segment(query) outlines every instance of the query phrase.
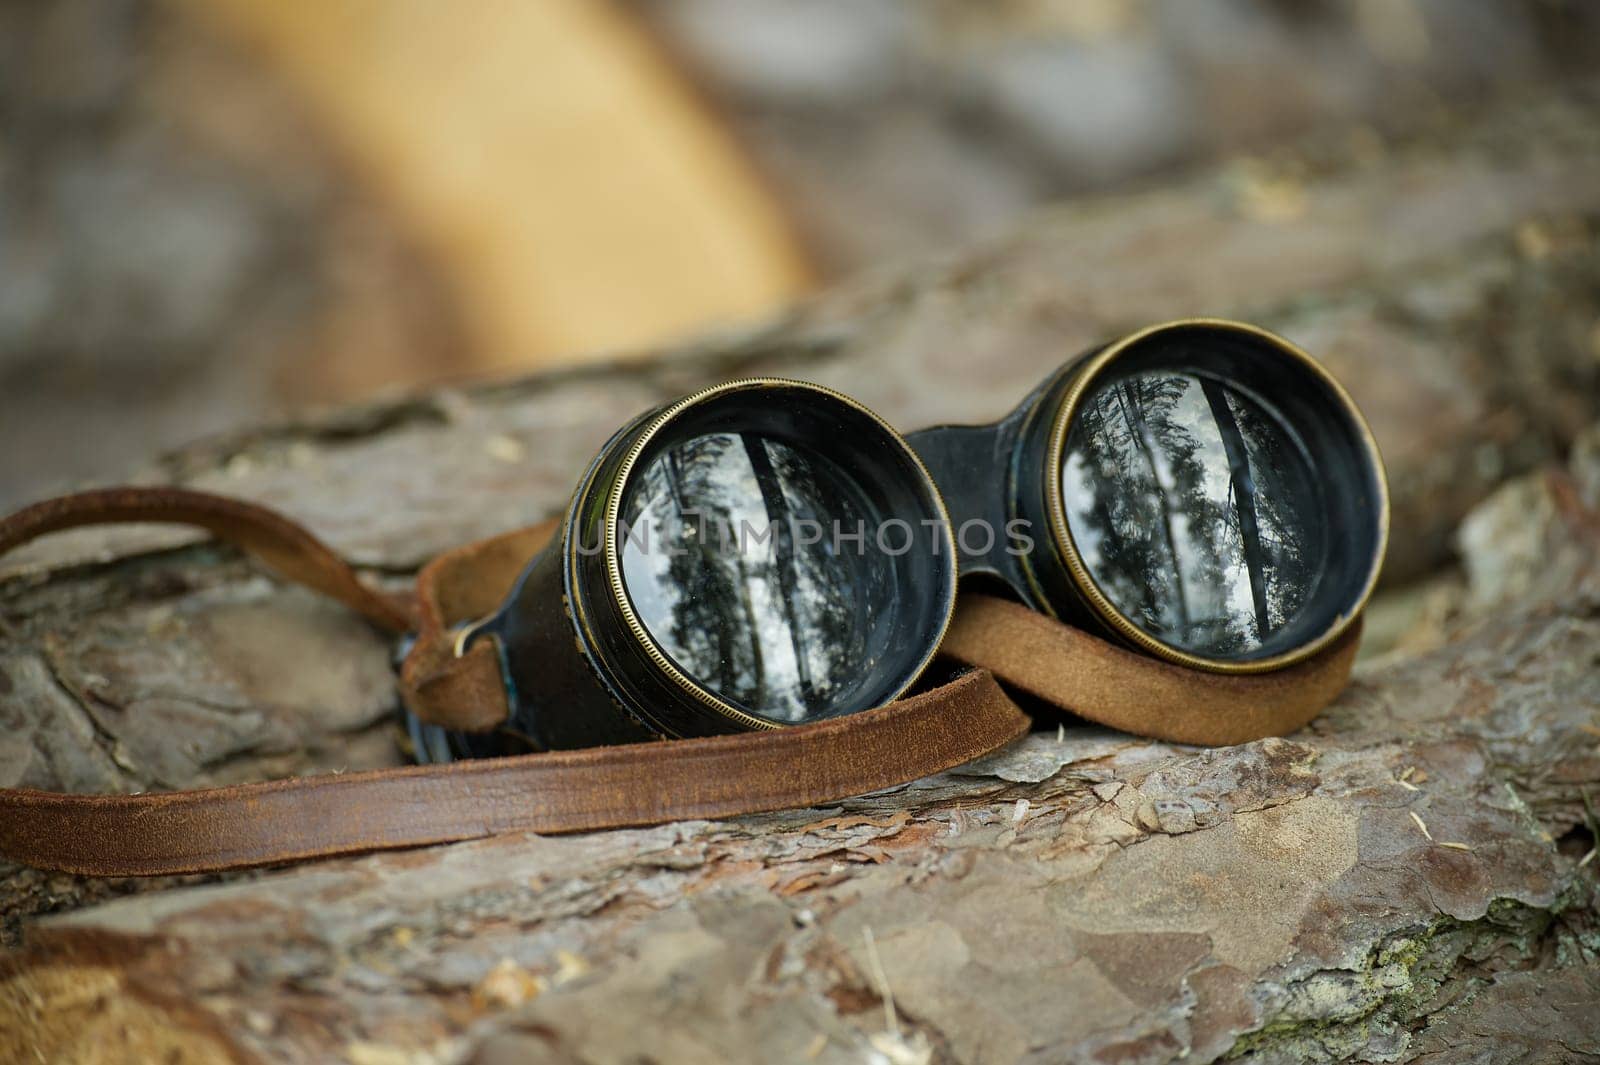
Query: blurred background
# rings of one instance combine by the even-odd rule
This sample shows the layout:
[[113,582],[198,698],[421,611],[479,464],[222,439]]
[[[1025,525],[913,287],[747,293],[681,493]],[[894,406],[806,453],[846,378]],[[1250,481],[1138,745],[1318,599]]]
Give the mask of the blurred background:
[[415,0],[276,3],[271,0],[0,0],[0,506],[122,472],[151,453],[234,425],[443,381],[636,356],[700,330],[759,319],[837,279],[986,238],[1041,204],[1098,197],[1225,160],[1252,211],[1289,216],[1299,209],[1293,166],[1268,165],[1285,143],[1347,156],[1593,72],[1600,57],[1600,5],[1586,0],[491,0],[451,5]]

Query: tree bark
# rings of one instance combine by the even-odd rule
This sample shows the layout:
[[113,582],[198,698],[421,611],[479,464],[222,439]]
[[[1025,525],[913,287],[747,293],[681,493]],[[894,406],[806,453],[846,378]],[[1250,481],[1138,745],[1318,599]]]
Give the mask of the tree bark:
[[[1281,330],[1327,361],[1366,409],[1389,462],[1396,500],[1393,579],[1433,573],[1466,514],[1464,582],[1446,585],[1393,653],[1367,663],[1349,692],[1313,726],[1289,738],[1203,752],[1061,723],[985,764],[829,809],[566,838],[515,837],[189,883],[109,882],[9,870],[0,886],[13,952],[0,977],[0,1059],[40,1047],[97,1053],[134,1045],[151,1060],[391,1061],[951,1061],[1470,1060],[1514,1044],[1534,1062],[1600,1056],[1592,813],[1600,722],[1600,437],[1581,435],[1600,410],[1600,259],[1593,234],[1600,211],[1600,105],[1591,97],[1548,100],[1374,159],[1307,162],[1290,207],[1262,213],[1223,170],[1162,189],[1048,213],[1008,240],[839,289],[776,323],[687,346],[650,363],[588,369],[395,401],[203,443],[149,465],[142,475],[257,498],[289,511],[397,587],[435,551],[559,510],[584,461],[615,426],[645,407],[731,373],[790,373],[850,391],[902,427],[999,416],[1067,355],[1159,316],[1237,314]],[[5,560],[0,597],[0,783],[85,790],[175,787],[388,764],[399,759],[388,643],[338,607],[273,583],[231,553],[164,529],[65,535]]]

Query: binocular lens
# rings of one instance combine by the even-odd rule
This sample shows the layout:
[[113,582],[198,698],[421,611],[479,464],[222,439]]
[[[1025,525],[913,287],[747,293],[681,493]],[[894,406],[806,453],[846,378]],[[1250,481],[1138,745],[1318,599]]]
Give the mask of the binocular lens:
[[938,493],[902,441],[874,418],[823,393],[786,386],[725,394],[686,410],[648,443],[627,472],[618,510],[617,546],[624,594],[646,636],[691,683],[744,712],[778,723],[797,723],[873,707],[898,693],[924,665],[946,623],[953,594],[953,559]]
[[1228,323],[1190,323],[1152,332],[1090,364],[1066,400],[1066,434],[1059,467],[1060,508],[1076,563],[1122,622],[1164,646],[1201,659],[1244,663],[1274,659],[1327,637],[1358,611],[1375,580],[1386,534],[1386,508],[1380,461],[1355,408],[1326,372],[1278,338]]
[[1085,568],[1117,609],[1146,632],[1182,650],[1211,657],[1242,657],[1259,651],[1299,617],[1327,564],[1327,505],[1303,445],[1272,409],[1225,382],[1193,372],[1147,371],[1100,383],[1084,402],[1068,438],[1061,488],[1069,527]]
[[755,434],[716,433],[693,438],[665,451],[638,475],[625,505],[622,562],[625,586],[637,616],[659,646],[698,683],[725,699],[777,720],[795,723],[826,712],[846,696],[866,659],[886,644],[895,599],[889,566],[871,538],[835,552],[828,541],[834,529],[876,528],[879,520],[862,488],[843,470],[825,458]]

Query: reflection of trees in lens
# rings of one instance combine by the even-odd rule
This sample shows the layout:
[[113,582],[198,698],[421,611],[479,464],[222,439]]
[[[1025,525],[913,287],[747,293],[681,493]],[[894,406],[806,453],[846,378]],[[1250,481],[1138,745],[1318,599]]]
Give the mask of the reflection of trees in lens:
[[1224,657],[1251,652],[1290,621],[1311,590],[1317,567],[1307,564],[1321,549],[1309,527],[1320,512],[1308,466],[1294,441],[1259,406],[1214,380],[1178,373],[1143,373],[1103,385],[1082,404],[1070,438],[1062,485],[1069,524],[1086,566],[1111,603],[1148,633],[1176,646]]
[[1216,504],[1206,496],[1201,460],[1202,443],[1180,415],[1190,382],[1178,376],[1145,375],[1122,380],[1097,392],[1083,408],[1072,444],[1086,459],[1091,505],[1079,518],[1098,529],[1099,559],[1093,573],[1113,602],[1148,632],[1176,642],[1187,642],[1198,629],[1215,628],[1214,590],[1220,583],[1221,560],[1214,541],[1194,531],[1215,521]]
[[1319,517],[1325,512],[1320,487],[1307,466],[1298,446],[1258,405],[1233,392],[1227,392],[1228,404],[1237,422],[1255,475],[1255,502],[1267,581],[1268,632],[1278,630],[1290,622],[1296,610],[1311,597],[1320,576],[1326,527]]
[[[871,513],[854,482],[829,462],[755,435],[709,434],[673,446],[637,474],[624,509],[624,524],[648,533],[648,550],[637,536],[624,550],[623,569],[631,604],[653,637],[692,678],[741,706],[781,720],[799,721],[837,708],[840,695],[870,667],[874,608],[892,599],[883,594],[893,571],[856,551],[833,551],[831,530],[836,520],[852,527]],[[794,524],[815,521],[826,531],[821,543],[803,544]],[[739,538],[740,524],[773,532],[769,539]]]
[[[795,607],[793,615],[797,647],[802,637],[827,685],[812,678],[813,691],[806,697],[809,714],[824,712],[836,697],[839,687],[853,679],[847,672],[867,649],[860,644],[871,628],[869,611],[885,600],[881,586],[888,585],[886,566],[873,567],[863,550],[836,550],[833,538],[836,524],[853,524],[872,512],[851,481],[824,461],[769,442],[766,447],[776,460],[776,480],[782,487],[782,515],[773,512],[780,508],[770,505],[768,512],[779,519],[791,553],[774,552],[774,565],[791,573]],[[795,548],[794,518],[798,516],[822,523],[823,541]]]

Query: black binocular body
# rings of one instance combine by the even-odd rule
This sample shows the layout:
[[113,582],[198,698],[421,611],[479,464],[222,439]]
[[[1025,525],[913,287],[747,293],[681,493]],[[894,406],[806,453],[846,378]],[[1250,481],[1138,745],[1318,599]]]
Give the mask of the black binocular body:
[[608,440],[579,483],[557,537],[529,566],[499,610],[464,633],[462,642],[495,640],[514,712],[497,734],[451,733],[411,722],[424,761],[780,727],[869,709],[902,695],[932,661],[955,608],[958,579],[1139,651],[1190,668],[1222,673],[1265,673],[1308,658],[1338,639],[1364,605],[1377,579],[1389,528],[1387,490],[1377,449],[1354,403],[1323,367],[1284,339],[1242,323],[1191,319],[1143,330],[1072,359],[993,425],[936,427],[902,436],[857,402],[819,386],[773,379],[729,382],[639,416]]

